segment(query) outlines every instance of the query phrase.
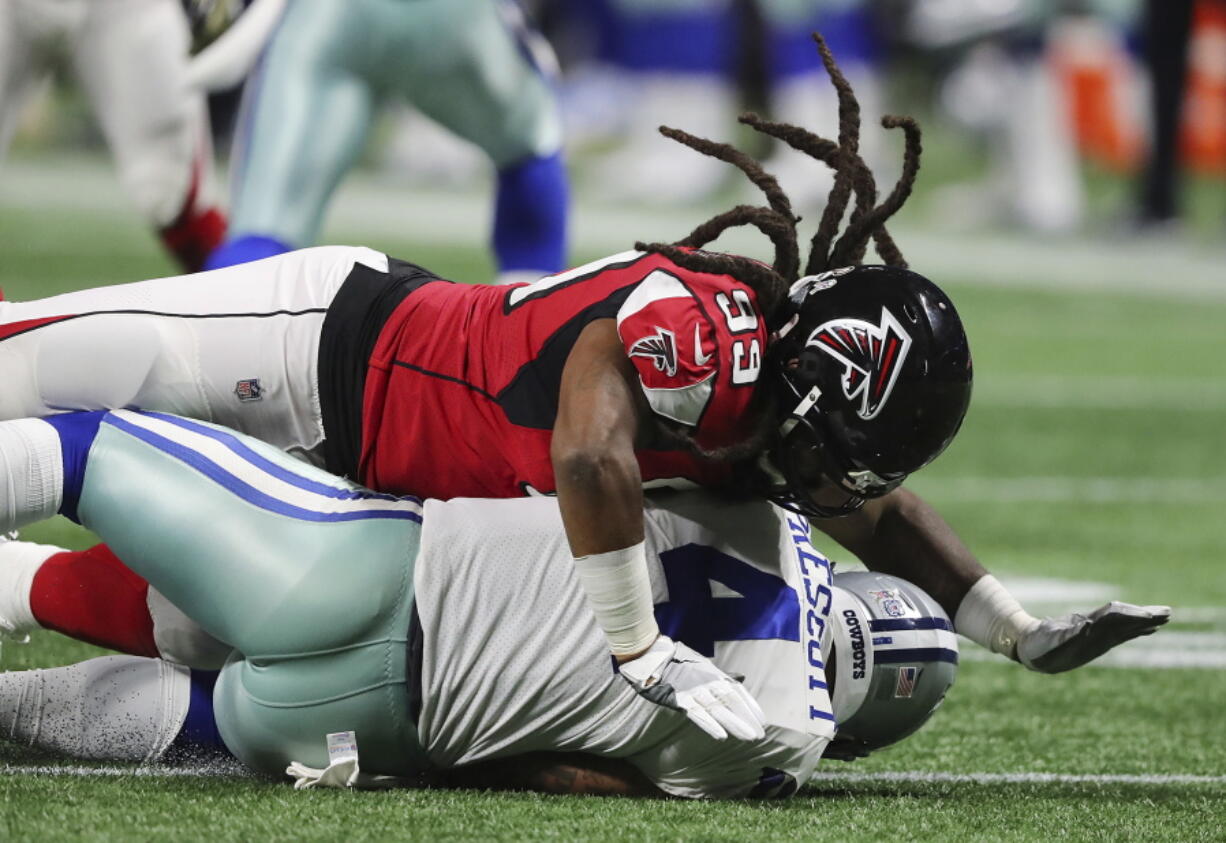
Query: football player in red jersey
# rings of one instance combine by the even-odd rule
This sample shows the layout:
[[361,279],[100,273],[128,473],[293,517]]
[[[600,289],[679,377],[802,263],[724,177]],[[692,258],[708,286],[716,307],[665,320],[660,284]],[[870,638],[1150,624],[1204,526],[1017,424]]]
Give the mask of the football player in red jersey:
[[[769,208],[738,207],[698,227],[679,244],[637,244],[639,249],[527,285],[478,287],[446,283],[424,269],[366,249],[324,246],[192,277],[161,279],[24,303],[0,302],[0,418],[43,416],[65,409],[132,407],[167,411],[228,425],[380,490],[442,498],[556,492],[579,577],[622,672],[637,692],[658,703],[680,708],[715,737],[761,735],[760,713],[742,688],[699,655],[659,634],[644,554],[643,483],[680,479],[763,496],[817,519],[820,527],[875,568],[894,573],[891,560],[909,558],[908,575],[959,618],[959,629],[1017,659],[1017,639],[1034,621],[999,586],[933,510],[898,484],[943,451],[959,427],[971,394],[970,354],[954,305],[930,282],[909,271],[882,224],[905,200],[918,167],[919,133],[913,121],[887,117],[908,139],[903,177],[879,205],[872,177],[856,152],[859,116],[851,89],[820,45],[841,101],[839,142],[747,115],[743,120],[834,167],[837,177],[802,276],[794,213],[775,180],[736,149],[666,129],[666,135],[740,167],[767,195]],[[776,245],[773,264],[700,250],[728,227],[747,223],[760,228]],[[887,266],[859,267],[870,237]],[[834,238],[854,192],[848,230]]]

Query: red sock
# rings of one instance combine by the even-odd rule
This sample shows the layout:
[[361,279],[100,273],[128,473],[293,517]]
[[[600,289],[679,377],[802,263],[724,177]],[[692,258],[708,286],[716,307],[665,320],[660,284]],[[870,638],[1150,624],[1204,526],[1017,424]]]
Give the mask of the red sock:
[[217,207],[197,208],[197,200],[201,167],[198,161],[193,170],[192,182],[180,213],[174,222],[162,229],[159,233],[164,244],[188,273],[201,271],[208,255],[219,246],[224,238],[227,222],[222,212]]
[[58,553],[46,560],[35,574],[31,585],[30,606],[36,620],[44,627],[83,641],[129,654],[155,657],[159,655],[153,636],[153,622],[146,602],[148,583],[130,570],[105,545],[99,544],[87,550]]

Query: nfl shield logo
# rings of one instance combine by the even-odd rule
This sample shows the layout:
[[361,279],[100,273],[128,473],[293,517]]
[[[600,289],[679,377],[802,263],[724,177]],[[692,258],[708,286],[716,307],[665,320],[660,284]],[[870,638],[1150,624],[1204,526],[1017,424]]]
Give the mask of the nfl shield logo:
[[889,590],[873,591],[868,592],[876,601],[882,613],[891,618],[905,617],[908,613],[908,608],[903,601],[899,592],[894,589]]
[[262,399],[263,390],[257,378],[238,380],[234,392],[240,402],[248,402],[257,401]]

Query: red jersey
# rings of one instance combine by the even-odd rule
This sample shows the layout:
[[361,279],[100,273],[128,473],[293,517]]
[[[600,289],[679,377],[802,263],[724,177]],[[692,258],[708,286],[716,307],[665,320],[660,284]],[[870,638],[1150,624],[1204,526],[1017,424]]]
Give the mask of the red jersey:
[[[400,301],[380,329],[368,361],[363,398],[359,479],[376,490],[446,499],[459,496],[507,497],[555,490],[550,446],[564,364],[582,329],[595,319],[615,318],[618,334],[637,372],[646,400],[655,413],[689,428],[699,443],[708,449],[733,444],[749,431],[749,409],[765,352],[766,330],[750,288],[730,276],[689,271],[658,254],[626,252],[529,284],[502,286],[463,285],[440,281],[420,285]],[[677,450],[640,450],[637,455],[644,482],[681,478],[708,486],[724,479],[725,469]]]

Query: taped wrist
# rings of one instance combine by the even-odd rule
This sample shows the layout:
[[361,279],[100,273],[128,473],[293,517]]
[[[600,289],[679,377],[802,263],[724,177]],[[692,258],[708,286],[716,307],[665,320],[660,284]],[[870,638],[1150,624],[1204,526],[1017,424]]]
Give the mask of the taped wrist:
[[45,421],[36,419],[21,419],[0,423],[0,471],[11,492],[0,503],[0,532],[5,532],[54,516],[60,508],[63,500],[64,482],[60,439],[56,429]]
[[972,587],[958,607],[954,621],[956,632],[995,652],[1016,660],[1018,640],[1025,634],[1039,625],[1040,621],[1025,611],[1020,604],[993,575],[988,574],[979,579]]
[[618,550],[575,558],[574,563],[582,587],[599,625],[605,633],[614,655],[630,655],[648,648],[660,634],[654,615],[651,585],[646,561],[645,542]]

